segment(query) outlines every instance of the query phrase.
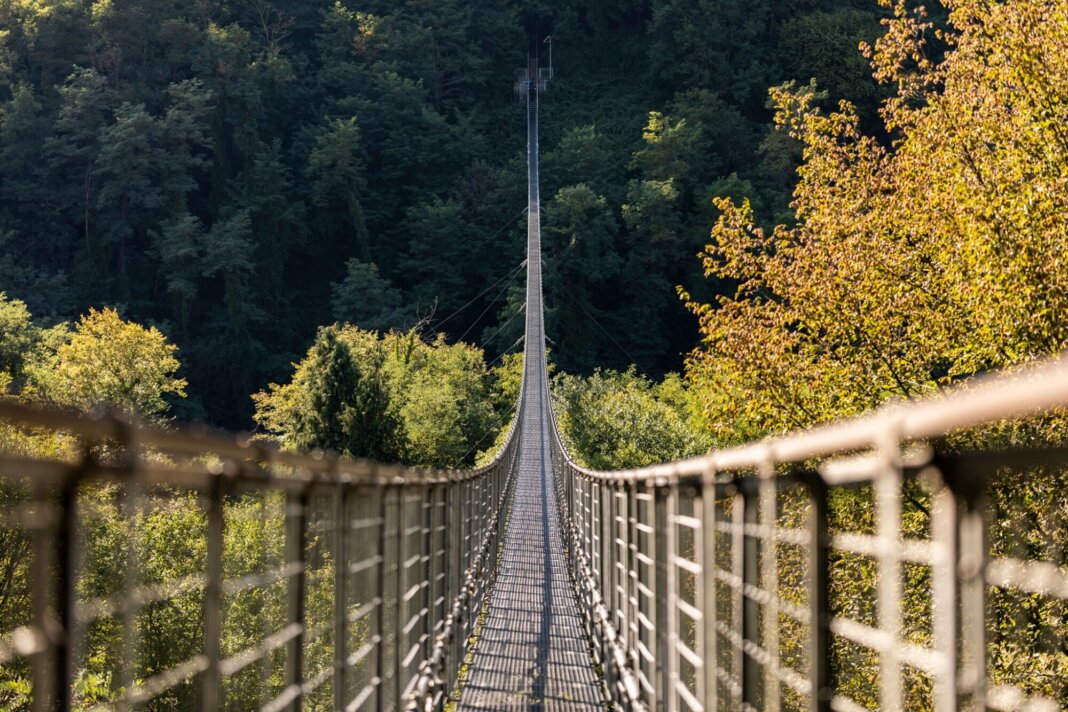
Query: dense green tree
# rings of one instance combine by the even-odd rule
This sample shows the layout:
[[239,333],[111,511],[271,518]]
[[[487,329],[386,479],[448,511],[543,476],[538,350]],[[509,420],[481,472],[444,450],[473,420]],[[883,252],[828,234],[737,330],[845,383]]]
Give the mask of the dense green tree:
[[[280,386],[272,383],[270,390],[254,395],[257,422],[276,437],[284,447],[300,450],[325,449],[357,456],[366,456],[365,448],[370,444],[356,428],[366,414],[365,403],[358,400],[357,393],[362,375],[349,342],[338,340],[338,326],[321,328],[303,361],[297,367],[291,383]],[[395,414],[382,411],[379,421],[384,427],[375,429],[375,436],[395,431]],[[388,405],[388,400],[383,399],[371,405]],[[391,447],[384,440],[381,445]]]
[[876,18],[868,11],[846,6],[829,12],[820,10],[788,19],[782,26],[782,39],[778,49],[781,64],[787,69],[791,78],[803,81],[814,79],[820,87],[837,99],[845,99],[854,103],[867,119],[872,120],[882,91],[871,77],[870,68],[866,60],[856,49],[862,43],[873,42],[880,33],[880,27]]
[[505,402],[494,392],[497,377],[486,365],[482,350],[463,344],[448,345],[442,337],[427,343],[415,331],[380,334],[345,324],[322,328],[313,347],[296,367],[289,382],[255,394],[256,420],[281,445],[295,449],[328,448],[358,456],[435,467],[458,467],[472,464],[479,449],[489,448],[515,402]]
[[348,343],[339,339],[336,326],[322,329],[308,356],[302,376],[302,402],[294,413],[293,429],[288,438],[294,447],[301,450],[328,449],[351,456],[393,461],[400,458],[398,431],[400,422],[389,399],[389,393],[379,373],[383,358],[380,353],[370,352],[358,363]]
[[26,365],[26,361],[39,338],[39,330],[32,322],[31,315],[24,302],[16,299],[10,299],[0,291],[0,371],[6,374],[10,380],[20,378]]
[[598,341],[595,322],[603,313],[599,304],[611,304],[606,293],[609,282],[619,272],[621,262],[614,245],[616,223],[605,199],[597,195],[585,183],[560,189],[547,206],[543,245],[546,266],[545,287],[549,299],[546,318],[558,347],[560,364],[566,370],[590,370],[598,363],[596,348]]
[[341,231],[342,240],[348,241],[357,256],[364,258],[369,257],[369,240],[364,213],[361,203],[361,195],[366,186],[357,122],[355,116],[347,119],[338,119],[317,138],[315,147],[309,156],[306,174],[312,181],[312,204],[326,211],[333,209],[337,203],[343,209],[346,219],[340,221],[334,218],[335,223]]
[[570,453],[582,464],[597,469],[623,469],[676,460],[703,453],[712,442],[701,432],[694,401],[679,375],[670,375],[659,385],[631,370],[625,372],[597,371],[588,379],[560,373],[553,381],[553,397],[560,428]]
[[403,325],[404,315],[401,302],[401,294],[391,283],[380,275],[376,265],[361,262],[354,258],[347,263],[345,278],[332,286],[333,291],[332,306],[334,318],[339,321],[351,323],[361,328],[373,330],[386,330],[391,327]]
[[20,222],[33,219],[40,209],[40,157],[42,149],[43,137],[40,130],[43,108],[30,85],[20,85],[14,88],[12,99],[0,108],[0,182],[13,217]]
[[755,2],[699,0],[656,0],[652,5],[653,19],[651,33],[650,60],[658,73],[677,84],[712,88],[722,92],[738,105],[751,109],[754,105],[758,106],[766,88],[772,81],[774,68],[768,57],[752,49],[768,42],[768,34],[773,27],[772,18],[775,3],[765,0]]
[[186,213],[161,224],[158,231],[153,230],[148,233],[161,264],[166,289],[173,301],[173,313],[178,325],[180,335],[189,336],[191,312],[198,292],[201,253],[203,240],[203,226],[197,217]]

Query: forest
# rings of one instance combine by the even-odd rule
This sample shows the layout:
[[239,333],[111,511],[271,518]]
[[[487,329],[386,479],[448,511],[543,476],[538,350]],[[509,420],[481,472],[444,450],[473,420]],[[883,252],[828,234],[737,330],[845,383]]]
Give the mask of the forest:
[[[523,112],[510,93],[533,27],[556,72],[542,108],[545,283],[555,406],[567,445],[580,463],[608,470],[665,461],[866,412],[882,403],[937,395],[989,371],[1017,367],[1068,348],[1068,7],[1063,0],[952,0],[926,5],[908,0],[633,0],[340,2],[159,0],[0,0],[0,394],[18,400],[83,409],[109,407],[162,425],[198,419],[300,451],[318,450],[428,466],[463,467],[487,461],[507,428],[519,387],[525,195]],[[1068,704],[1064,600],[1012,590],[991,593],[988,649],[992,679]],[[1068,541],[1068,474],[1053,469],[1007,475],[988,490],[991,553],[1065,564]],[[152,532],[161,551],[203,525],[194,502],[180,502],[162,516],[128,522],[104,490],[92,493],[96,559],[84,590],[103,597],[133,532]],[[1063,445],[1068,419],[1061,414],[953,435],[947,449]],[[832,560],[830,605],[859,618],[873,615],[875,576],[869,560],[843,555]],[[120,635],[102,624],[77,693],[86,706],[109,698]],[[878,706],[878,660],[844,645],[835,650],[841,689],[870,710]],[[270,502],[234,501],[234,545],[251,559],[282,544],[262,523]],[[14,618],[28,596],[19,533],[5,529],[6,577],[0,580],[0,619]],[[872,492],[850,489],[831,498],[829,518],[834,531],[874,532]],[[929,573],[908,570],[903,632],[916,645],[928,645]],[[5,452],[63,457],[71,443],[0,425]],[[926,537],[932,504],[923,492],[904,492],[902,516],[908,535]],[[930,678],[911,670],[905,684],[914,709],[930,708]],[[24,700],[28,683],[19,669],[3,680],[0,700]],[[226,645],[240,649],[247,602],[238,601]],[[153,626],[182,628],[186,614],[170,608]],[[154,648],[144,653],[147,670],[180,653]],[[282,601],[270,597],[247,606],[268,619]]]
[[524,223],[523,112],[512,97],[513,72],[525,62],[528,27],[549,27],[556,80],[545,100],[543,130],[547,307],[557,363],[563,371],[588,375],[598,366],[623,370],[631,364],[654,378],[679,369],[696,340],[693,320],[672,290],[681,283],[709,300],[720,290],[695,260],[716,214],[713,195],[749,198],[769,225],[786,217],[800,144],[772,128],[767,88],[791,79],[810,80],[872,119],[881,93],[856,45],[877,36],[883,10],[867,0],[717,1],[690,0],[428,1],[165,0],[0,0],[0,290],[25,304],[41,328],[75,320],[91,308],[116,308],[123,318],[158,329],[177,347],[187,398],[168,397],[171,417],[239,429],[251,428],[252,394],[287,378],[322,326],[342,321],[366,329],[418,329],[423,341],[462,341],[483,347],[489,360],[513,349],[519,337]]

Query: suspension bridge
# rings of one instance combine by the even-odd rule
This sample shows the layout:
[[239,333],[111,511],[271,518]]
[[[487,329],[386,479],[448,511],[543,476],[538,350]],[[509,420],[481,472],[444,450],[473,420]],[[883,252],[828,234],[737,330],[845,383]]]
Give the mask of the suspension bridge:
[[[1024,448],[952,455],[938,445],[953,432],[1046,413],[1068,405],[1068,363],[1053,360],[1014,377],[999,376],[937,400],[890,406],[859,419],[626,473],[589,471],[572,461],[558,433],[548,393],[542,299],[538,156],[539,98],[546,85],[533,58],[519,88],[527,106],[529,188],[525,360],[521,394],[506,443],[490,465],[467,472],[431,471],[285,452],[208,433],[136,427],[116,417],[87,418],[0,401],[0,422],[28,432],[50,432],[77,445],[75,458],[0,455],[5,540],[29,564],[28,607],[0,633],[0,673],[26,673],[29,707],[35,710],[101,709],[564,710],[860,710],[874,708],[856,699],[857,675],[878,709],[1058,709],[1058,701],[1029,691],[1023,682],[991,677],[987,656],[988,598],[996,591],[1015,591],[1060,605],[1068,598],[1068,573],[1060,561],[990,554],[984,488],[1007,471],[1065,467],[1068,451]],[[84,531],[111,505],[129,522],[178,505],[194,502],[194,535],[167,575],[146,563],[137,540],[127,541],[114,579],[90,591],[78,581],[89,563],[79,546]],[[82,677],[86,641],[105,625],[122,632],[109,662],[119,678],[99,682],[94,702]],[[832,561],[861,560],[871,574],[870,606],[832,605]],[[829,526],[829,509],[839,491],[868,495],[875,515],[870,527],[843,532]],[[152,616],[170,606],[190,618],[182,640],[153,640]],[[905,494],[912,486],[923,490],[930,523],[918,529],[902,520]],[[250,521],[258,526],[262,556],[235,561]],[[923,589],[920,622],[905,618],[906,578]],[[94,483],[111,483],[111,499],[103,503],[85,493]],[[235,626],[252,620],[258,635],[234,635]],[[144,654],[153,645],[172,654],[166,660]]]

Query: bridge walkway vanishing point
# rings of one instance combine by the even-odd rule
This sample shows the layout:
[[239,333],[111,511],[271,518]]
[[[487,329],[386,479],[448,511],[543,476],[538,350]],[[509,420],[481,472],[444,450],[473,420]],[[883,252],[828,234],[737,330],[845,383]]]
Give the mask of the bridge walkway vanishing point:
[[[1018,429],[1029,438],[1068,411],[1068,357],[1053,358],[1017,372],[976,379],[934,399],[885,406],[864,416],[661,465],[620,472],[594,472],[572,461],[555,426],[545,368],[538,178],[538,82],[527,95],[529,195],[525,366],[515,418],[493,462],[469,471],[431,471],[316,454],[294,454],[228,435],[134,425],[124,418],[44,410],[0,396],[0,709],[64,712],[72,709],[435,712],[456,706],[467,710],[615,708],[674,712],[1047,710],[1068,709],[1068,680],[1060,673],[1068,645],[1068,446],[1022,439],[969,452],[946,444],[959,435]],[[1013,499],[1037,493],[1053,504],[1037,518]],[[834,512],[843,502],[865,514],[864,524],[844,528]],[[1012,650],[1013,668],[989,651],[997,644]],[[1045,662],[1048,674],[1036,683],[1031,657]]]
[[591,663],[590,650],[567,570],[554,482],[550,445],[551,431],[544,346],[541,276],[540,211],[538,164],[538,92],[528,91],[528,267],[524,406],[519,426],[521,438],[515,492],[490,603],[460,700],[461,710],[592,710],[605,708],[600,685]]

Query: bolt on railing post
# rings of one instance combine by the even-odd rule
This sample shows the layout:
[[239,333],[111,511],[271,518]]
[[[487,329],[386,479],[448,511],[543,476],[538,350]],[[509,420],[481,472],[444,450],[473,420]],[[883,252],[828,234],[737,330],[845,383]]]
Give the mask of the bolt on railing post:
[[306,546],[307,511],[309,504],[309,491],[306,487],[300,494],[287,494],[286,519],[286,563],[296,563],[298,569],[290,576],[287,588],[287,624],[299,626],[300,632],[292,637],[287,644],[286,684],[290,688],[296,688],[296,696],[287,708],[292,712],[299,712],[303,704],[303,694],[300,690],[303,684],[303,651],[306,634],[305,626]]

